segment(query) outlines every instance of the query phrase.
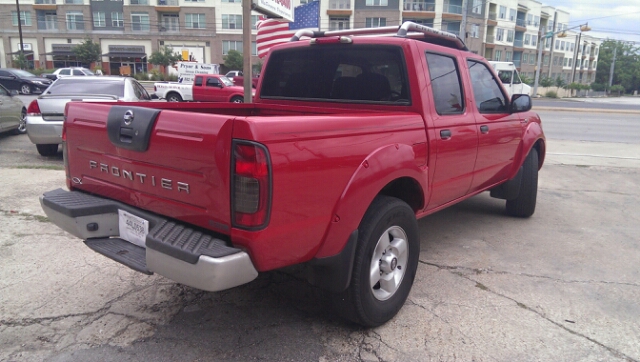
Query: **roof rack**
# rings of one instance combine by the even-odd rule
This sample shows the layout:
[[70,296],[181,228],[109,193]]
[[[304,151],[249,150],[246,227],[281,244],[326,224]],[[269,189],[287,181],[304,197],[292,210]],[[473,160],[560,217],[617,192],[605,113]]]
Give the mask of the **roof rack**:
[[374,35],[393,36],[416,39],[448,47],[467,51],[468,49],[462,39],[452,33],[435,29],[431,27],[425,26],[408,21],[399,26],[392,26],[372,28],[349,29],[345,30],[327,31],[317,31],[306,29],[298,30],[290,40],[291,42],[299,41],[301,37],[317,38],[349,35],[353,36],[368,35]]

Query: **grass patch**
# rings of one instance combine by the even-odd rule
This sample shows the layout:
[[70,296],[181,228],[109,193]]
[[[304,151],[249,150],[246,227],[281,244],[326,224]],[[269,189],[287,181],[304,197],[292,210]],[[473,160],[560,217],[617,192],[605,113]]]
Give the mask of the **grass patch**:
[[40,166],[18,166],[12,167],[10,168],[19,169],[34,169],[53,170],[64,170],[64,166],[54,165],[44,165]]

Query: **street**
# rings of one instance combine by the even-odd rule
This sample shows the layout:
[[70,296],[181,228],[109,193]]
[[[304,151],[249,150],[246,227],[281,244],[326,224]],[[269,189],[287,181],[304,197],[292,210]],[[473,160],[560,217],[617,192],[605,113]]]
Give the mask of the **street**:
[[640,268],[640,134],[639,107],[631,104],[635,114],[593,111],[558,111],[546,104],[539,109],[548,142],[547,157],[540,173],[537,210],[531,219],[516,219],[504,215],[504,203],[484,193],[419,221],[422,248],[416,280],[406,304],[396,317],[379,328],[364,329],[346,323],[329,313],[324,293],[308,285],[295,267],[261,274],[257,280],[243,286],[215,294],[182,286],[157,275],[147,276],[133,271],[98,254],[48,221],[38,203],[39,194],[65,185],[62,154],[49,158],[41,157],[26,136],[0,135],[0,246],[0,361],[323,361],[640,361]]

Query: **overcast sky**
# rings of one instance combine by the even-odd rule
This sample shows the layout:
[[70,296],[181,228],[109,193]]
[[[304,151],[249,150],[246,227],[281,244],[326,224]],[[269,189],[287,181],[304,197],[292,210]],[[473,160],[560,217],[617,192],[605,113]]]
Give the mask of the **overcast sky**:
[[570,12],[570,20],[569,27],[578,25],[588,22],[592,29],[589,33],[593,36],[618,40],[629,41],[635,41],[637,46],[640,46],[640,0],[539,0],[544,4]]

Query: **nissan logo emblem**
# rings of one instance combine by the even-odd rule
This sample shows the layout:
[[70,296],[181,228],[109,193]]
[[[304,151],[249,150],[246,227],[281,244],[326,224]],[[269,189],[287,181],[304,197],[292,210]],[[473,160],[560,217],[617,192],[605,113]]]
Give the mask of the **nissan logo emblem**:
[[132,110],[127,110],[124,114],[123,118],[124,122],[125,125],[129,125],[133,122],[134,118],[134,114]]

